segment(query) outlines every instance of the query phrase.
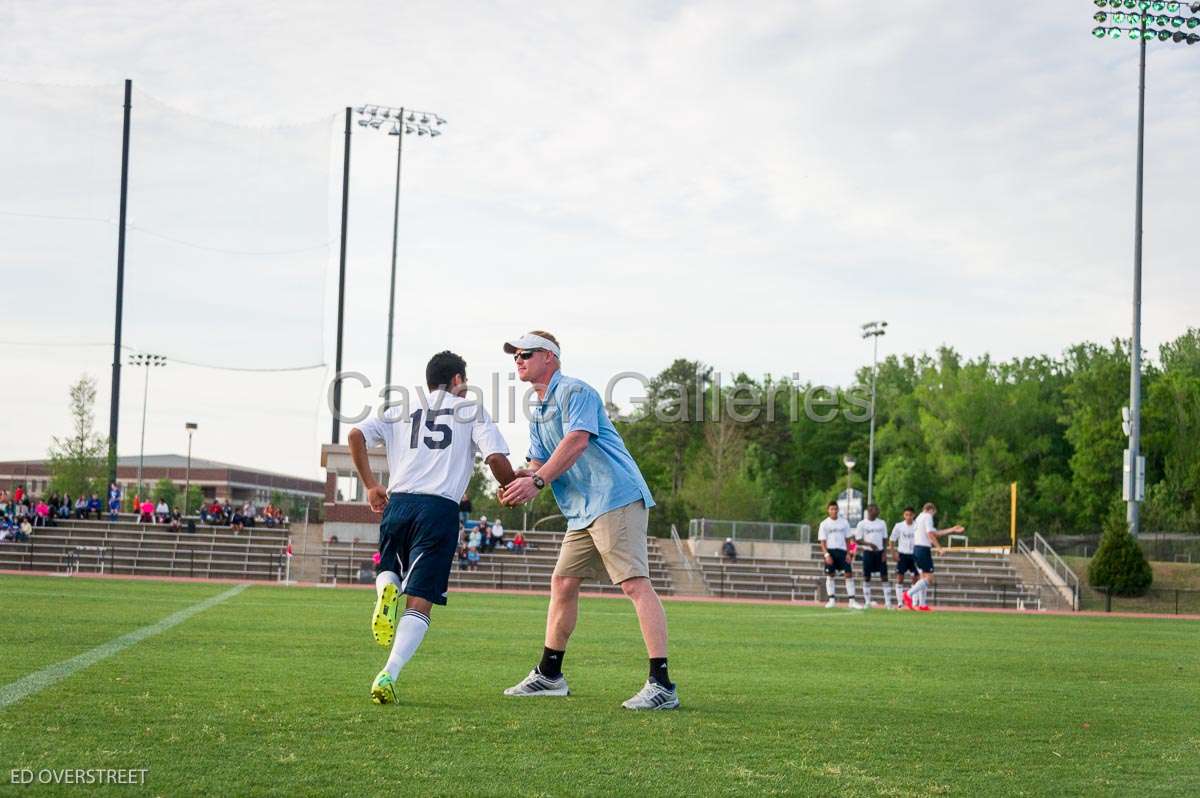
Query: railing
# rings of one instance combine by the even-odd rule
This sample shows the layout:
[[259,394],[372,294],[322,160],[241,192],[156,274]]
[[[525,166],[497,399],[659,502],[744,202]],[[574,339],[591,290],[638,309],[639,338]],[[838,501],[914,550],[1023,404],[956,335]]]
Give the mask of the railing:
[[1039,554],[1071,591],[1072,610],[1076,612],[1079,608],[1080,585],[1079,580],[1074,572],[1058,555],[1040,533],[1034,533],[1034,551]]
[[693,564],[691,555],[685,550],[675,524],[672,524],[670,528],[671,537],[673,541],[681,561],[683,562],[685,569],[691,574],[698,575],[697,567]]
[[776,522],[733,521],[700,518],[689,520],[689,537],[700,539],[718,539],[731,538],[735,540],[755,540],[809,543],[811,539],[811,527],[807,524]]
[[1134,612],[1168,614],[1200,614],[1200,590],[1180,589],[1148,589],[1138,596],[1130,597],[1117,595],[1109,589],[1101,587],[1094,590],[1103,598],[1103,611]]

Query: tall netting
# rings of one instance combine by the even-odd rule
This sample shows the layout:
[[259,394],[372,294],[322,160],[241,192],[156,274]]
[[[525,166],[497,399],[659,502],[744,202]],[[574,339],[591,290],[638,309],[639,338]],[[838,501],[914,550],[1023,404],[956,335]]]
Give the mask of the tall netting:
[[[296,451],[282,456],[249,449],[237,456],[248,465],[288,462],[293,473],[315,469],[318,413],[325,370],[325,302],[331,255],[336,254],[331,173],[336,115],[286,127],[254,127],[192,115],[135,89],[133,93],[125,273],[123,342],[127,348],[165,355],[172,366],[156,376],[147,429],[147,451],[180,449],[177,414],[210,415],[208,443],[218,444],[227,419],[259,415],[270,400],[272,433]],[[4,298],[0,337],[9,370],[37,370],[45,401],[58,403],[70,381],[85,371],[100,380],[97,420],[105,432],[113,331],[124,86],[62,86],[0,81],[0,276]],[[124,369],[120,453],[128,455],[139,431],[142,374]],[[18,448],[36,457],[52,429],[40,429]],[[228,423],[230,439],[218,447],[227,456],[245,430]],[[156,442],[155,415],[172,436]]]

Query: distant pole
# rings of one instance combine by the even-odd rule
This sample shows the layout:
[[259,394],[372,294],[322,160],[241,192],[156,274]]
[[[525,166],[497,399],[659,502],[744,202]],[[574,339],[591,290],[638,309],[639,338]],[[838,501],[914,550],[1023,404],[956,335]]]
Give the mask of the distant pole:
[[188,495],[190,491],[190,465],[192,449],[192,436],[198,425],[193,422],[186,422],[185,425],[188,435],[187,463],[185,473],[185,489],[183,501],[183,511],[182,515],[186,517],[188,510]]
[[1018,484],[1014,480],[1010,487],[1010,521],[1011,551],[1015,554],[1017,546],[1017,514],[1018,492]]
[[349,183],[351,147],[351,122],[352,108],[345,107],[345,127],[340,252],[338,292],[334,396],[332,431],[332,444],[340,443],[341,374],[343,355],[344,303],[345,297],[347,238]]
[[873,321],[862,325],[863,333],[862,338],[873,338],[873,355],[871,385],[870,423],[869,440],[868,474],[867,491],[867,506],[871,504],[873,500],[874,449],[876,402],[876,388],[878,345],[878,339],[886,333],[887,321]]
[[131,79],[126,79],[124,85],[124,109],[118,235],[117,274],[115,311],[114,345],[112,366],[108,463],[109,485],[117,481],[117,452],[119,417],[119,401],[120,391],[124,269],[127,205],[132,83]]
[[143,474],[144,446],[148,401],[148,383],[150,370],[154,367],[161,367],[166,365],[167,359],[163,356],[145,353],[139,353],[131,356],[129,365],[146,368],[145,374],[141,436],[141,442],[139,456],[137,476],[137,489],[139,499],[145,498],[145,492],[142,484]]
[[1140,446],[1141,372],[1142,249],[1143,227],[1143,178],[1146,52],[1145,19],[1143,14],[1142,19],[1143,34],[1140,38],[1138,123],[1137,146],[1133,297],[1130,385],[1130,460],[1127,517],[1130,532],[1135,538],[1139,533],[1139,497],[1137,493]]
[[[394,210],[393,221],[393,234],[389,299],[388,324],[385,377],[385,389],[391,385],[394,326],[394,311],[398,232],[399,206],[401,179],[402,147],[404,136],[397,134],[396,138],[398,144],[397,153]],[[399,108],[400,116],[403,117],[404,109]]]

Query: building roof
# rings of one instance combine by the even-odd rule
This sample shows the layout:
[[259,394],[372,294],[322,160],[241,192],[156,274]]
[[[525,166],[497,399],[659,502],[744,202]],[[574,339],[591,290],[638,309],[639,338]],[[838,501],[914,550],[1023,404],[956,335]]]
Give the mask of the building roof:
[[[188,457],[177,454],[154,454],[140,458],[136,455],[118,456],[117,461],[118,467],[137,467],[140,459],[144,468],[148,469],[159,468],[184,469],[188,468]],[[310,477],[304,477],[265,470],[253,467],[234,464],[200,458],[192,457],[190,461],[191,468],[195,470],[208,469],[225,469],[302,481],[319,485],[324,484]],[[23,460],[3,461],[3,466],[26,465],[48,467],[49,459],[21,459]]]

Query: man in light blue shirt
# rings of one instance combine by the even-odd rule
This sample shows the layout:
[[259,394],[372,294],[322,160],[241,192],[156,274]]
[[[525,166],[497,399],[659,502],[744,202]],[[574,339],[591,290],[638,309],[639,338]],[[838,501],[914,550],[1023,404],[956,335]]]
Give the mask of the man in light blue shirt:
[[662,605],[649,579],[647,541],[648,510],[655,505],[639,469],[608,417],[598,392],[589,385],[560,373],[560,346],[552,334],[536,330],[503,345],[506,352],[513,355],[520,380],[531,383],[539,400],[531,416],[529,464],[502,492],[502,502],[513,507],[530,501],[548,484],[568,524],[552,579],[545,645],[541,661],[524,680],[504,692],[512,696],[564,696],[570,693],[561,669],[567,643],[576,625],[580,587],[583,581],[606,574],[632,600],[639,619],[650,662],[650,675],[642,690],[622,705],[629,709],[674,709],[680,704],[667,667],[667,624]]

